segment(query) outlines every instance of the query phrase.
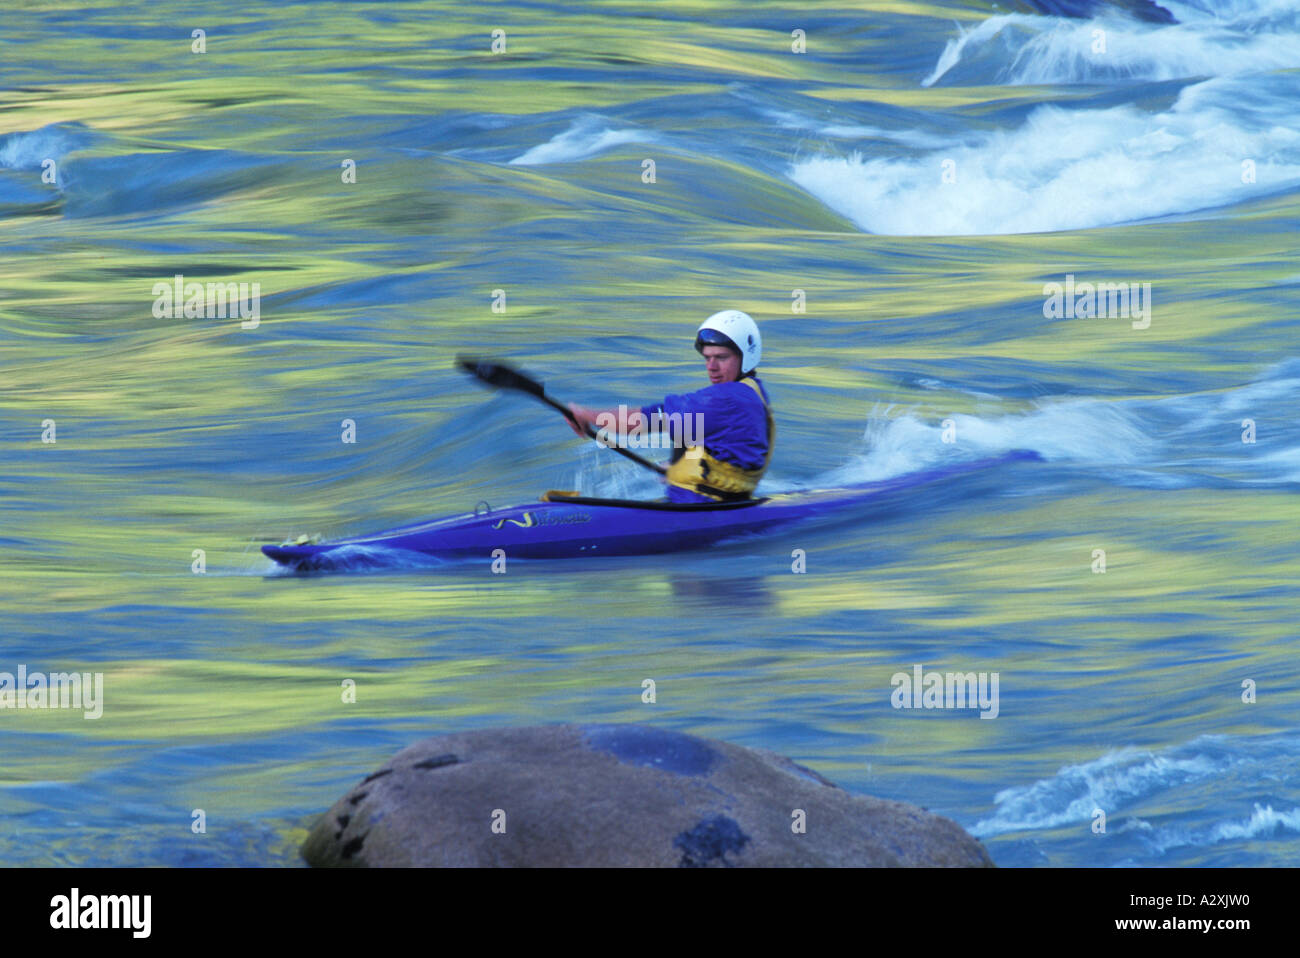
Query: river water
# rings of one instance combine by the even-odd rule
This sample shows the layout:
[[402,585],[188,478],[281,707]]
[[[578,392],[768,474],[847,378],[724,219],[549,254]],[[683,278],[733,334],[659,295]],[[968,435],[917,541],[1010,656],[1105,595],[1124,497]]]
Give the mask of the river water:
[[[102,716],[73,709],[0,709],[0,862],[11,865],[291,865],[315,815],[403,745],[450,730],[563,722],[640,722],[783,752],[855,792],[914,802],[960,822],[1005,866],[1300,865],[1299,557],[1300,3],[1275,0],[1163,3],[1175,23],[1097,3],[1083,18],[1053,16],[1051,4],[900,0],[853,9],[734,3],[478,6],[441,3],[148,3],[93,8],[19,1],[0,13],[0,673],[103,673]],[[592,405],[647,402],[706,384],[691,338],[704,316],[741,308],[759,320],[779,439],[764,491],[824,488],[1027,448],[1043,457],[902,501],[896,511],[670,557],[451,565],[308,577],[278,575],[257,545],[301,534],[353,535],[567,487],[609,496],[656,496],[654,477],[571,434],[560,418],[523,396],[490,392],[451,368],[457,352],[493,355],[539,375],[554,395]],[[894,708],[895,675],[997,673],[997,718],[975,708]],[[245,314],[187,312],[164,291],[181,282],[249,284]],[[1132,309],[1078,307],[1098,283],[1125,284]]]

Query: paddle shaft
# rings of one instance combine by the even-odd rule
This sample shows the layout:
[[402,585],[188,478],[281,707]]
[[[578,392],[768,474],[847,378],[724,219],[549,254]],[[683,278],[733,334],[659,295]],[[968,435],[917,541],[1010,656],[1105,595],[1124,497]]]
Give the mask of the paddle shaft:
[[[662,466],[646,459],[618,445],[608,445],[602,442],[600,444],[638,464],[655,471],[661,475],[666,474],[666,469]],[[564,414],[571,422],[576,422],[570,410],[565,406],[547,396],[543,395],[538,398]],[[597,432],[591,425],[583,423],[583,431],[589,438],[597,439]]]
[[[489,385],[517,390],[533,396],[561,413],[571,422],[576,422],[569,408],[546,395],[542,384],[505,365],[458,357],[457,364],[463,369]],[[602,444],[604,446],[632,461],[661,475],[667,474],[664,467],[617,445]],[[590,438],[597,439],[597,431],[589,424],[583,423],[583,432]]]

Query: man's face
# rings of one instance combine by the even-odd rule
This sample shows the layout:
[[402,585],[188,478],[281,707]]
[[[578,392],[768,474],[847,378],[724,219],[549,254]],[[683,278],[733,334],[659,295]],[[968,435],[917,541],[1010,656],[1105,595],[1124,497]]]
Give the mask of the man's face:
[[741,371],[741,359],[739,354],[724,346],[708,345],[703,348],[702,355],[706,363],[707,374],[711,383],[734,382],[739,380]]

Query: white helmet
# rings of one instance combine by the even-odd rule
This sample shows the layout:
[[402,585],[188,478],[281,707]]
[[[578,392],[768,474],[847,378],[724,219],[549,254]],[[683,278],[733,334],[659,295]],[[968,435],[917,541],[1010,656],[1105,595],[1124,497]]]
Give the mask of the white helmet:
[[735,309],[718,312],[712,315],[698,328],[695,344],[696,351],[702,353],[704,347],[710,345],[726,346],[741,355],[741,375],[747,374],[757,367],[761,358],[761,337],[755,321],[746,313]]

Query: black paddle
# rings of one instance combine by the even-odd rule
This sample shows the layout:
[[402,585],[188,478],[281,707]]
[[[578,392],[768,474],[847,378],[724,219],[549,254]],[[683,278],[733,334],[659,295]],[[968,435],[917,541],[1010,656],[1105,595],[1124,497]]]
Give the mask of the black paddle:
[[[520,391],[533,396],[560,412],[571,422],[577,423],[570,410],[565,406],[546,395],[543,384],[505,365],[481,359],[460,356],[456,358],[456,363],[460,368],[484,382],[498,388]],[[616,445],[605,446],[633,461],[662,475],[666,473],[665,468]],[[583,424],[583,430],[588,437],[597,438],[597,432],[588,424]]]

